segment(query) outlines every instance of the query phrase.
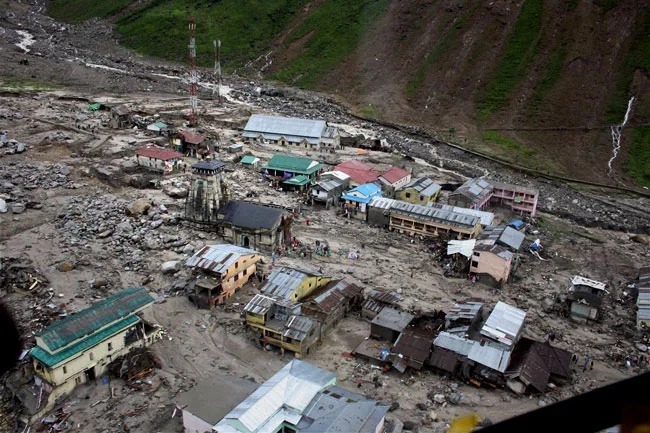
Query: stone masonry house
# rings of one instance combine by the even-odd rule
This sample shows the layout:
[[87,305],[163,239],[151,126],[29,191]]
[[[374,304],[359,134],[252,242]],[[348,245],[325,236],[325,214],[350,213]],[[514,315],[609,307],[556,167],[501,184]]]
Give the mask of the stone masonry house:
[[437,199],[441,190],[441,186],[437,184],[427,177],[421,177],[412,180],[407,184],[396,191],[395,196],[396,199],[415,204],[424,205],[435,202]]
[[144,288],[128,288],[90,307],[49,326],[36,335],[36,346],[30,351],[34,367],[36,384],[42,387],[47,403],[42,405],[44,410],[50,407],[59,396],[70,391],[80,384],[94,381],[105,372],[110,362],[134,348],[148,345],[158,338],[160,330],[146,322],[138,313],[152,305],[154,300]]
[[183,154],[167,149],[149,146],[140,148],[136,152],[136,158],[138,165],[155,171],[159,171],[165,174],[171,173],[182,168]]
[[282,209],[262,205],[243,201],[230,201],[218,211],[218,232],[229,243],[256,250],[272,252],[287,240],[291,239],[291,231],[292,217]]
[[256,264],[261,260],[261,255],[256,251],[228,244],[223,245],[211,245],[205,246],[187,260],[186,265],[192,267],[197,277],[194,281],[194,292],[189,298],[200,308],[213,308],[218,304],[223,304],[256,273]]

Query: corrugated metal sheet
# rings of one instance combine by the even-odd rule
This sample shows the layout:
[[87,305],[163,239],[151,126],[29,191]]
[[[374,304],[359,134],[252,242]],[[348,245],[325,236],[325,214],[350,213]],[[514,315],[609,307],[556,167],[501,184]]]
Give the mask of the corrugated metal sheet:
[[503,302],[499,301],[483,326],[480,333],[485,336],[508,346],[512,346],[519,334],[524,323],[526,312]]
[[384,307],[379,314],[372,320],[372,324],[400,332],[406,328],[413,319],[415,317],[408,313],[397,310],[389,307]]
[[539,189],[533,188],[518,185],[503,183],[501,182],[491,181],[492,185],[496,188],[503,190],[512,191],[528,194],[535,196],[539,195]]
[[473,252],[474,247],[476,243],[476,239],[470,239],[468,240],[449,240],[447,247],[447,255],[451,255],[454,254],[459,253],[467,257],[471,257]]
[[428,361],[428,364],[433,367],[452,373],[456,372],[457,369],[460,362],[459,355],[451,351],[438,347],[434,346],[433,350]]
[[463,319],[472,321],[476,316],[484,304],[480,302],[464,302],[455,304],[446,315],[446,319],[451,321]]
[[454,212],[446,209],[441,209],[431,206],[423,206],[395,200],[391,208],[391,216],[395,214],[408,216],[417,219],[425,221],[434,221],[443,223],[447,225],[469,228],[473,228],[480,223],[479,218],[472,216]]
[[404,169],[399,167],[394,167],[389,170],[380,176],[382,178],[388,183],[392,185],[402,180],[407,177],[411,176],[411,173]]
[[[270,139],[279,139],[282,135],[290,141],[295,141],[299,142],[305,139],[313,144],[318,144],[321,138],[326,131],[326,122],[322,120],[315,120],[255,114],[251,116],[244,129],[244,137],[256,138],[261,134]],[[272,135],[278,138],[271,138],[267,135]],[[289,137],[295,138],[298,140],[289,140]]]
[[285,327],[283,333],[284,337],[291,338],[298,341],[302,341],[308,336],[310,332],[314,327],[314,321],[309,318],[305,316],[291,315],[285,324]]
[[453,194],[460,194],[465,196],[469,198],[473,201],[481,201],[491,193],[493,188],[493,185],[486,181],[482,179],[470,179],[458,188]]
[[[300,416],[317,394],[321,390],[335,382],[335,375],[305,362],[298,360],[293,360],[263,384],[254,392],[227,415],[215,426],[217,431],[222,431],[221,426],[226,426],[231,422],[239,421],[250,431],[257,431],[263,426],[270,431],[274,431],[289,416],[294,423],[298,422]],[[289,412],[282,412],[283,407],[293,409]],[[281,415],[279,419],[272,420],[277,414]]]
[[434,346],[449,350],[453,352],[463,356],[467,356],[472,348],[476,342],[463,337],[451,334],[447,332],[442,332],[434,339],[433,344]]
[[500,372],[505,372],[509,364],[511,352],[497,347],[491,346],[488,342],[481,346],[480,342],[473,345],[468,354],[468,358],[480,364]]
[[253,250],[228,244],[222,245],[209,245],[204,247],[186,261],[187,266],[208,270],[220,274],[225,273],[235,262],[243,256],[248,255],[252,256],[259,253]]
[[441,186],[435,183],[434,181],[427,177],[421,177],[412,180],[406,185],[402,189],[412,188],[420,194],[426,197],[430,197],[434,195],[441,190]]
[[324,166],[321,163],[313,159],[281,154],[274,154],[274,155],[264,168],[271,170],[283,171],[300,174],[312,174]]
[[260,294],[256,294],[247,304],[244,309],[246,312],[258,315],[263,315],[267,313],[272,307],[274,303],[274,299],[270,297]]
[[396,355],[401,355],[407,359],[407,365],[411,367],[419,370],[427,359],[429,357],[432,344],[431,339],[424,336],[415,334],[410,332],[402,332],[396,341],[390,352]]
[[501,226],[490,226],[485,228],[478,238],[477,244],[484,245],[491,245],[498,244],[517,251],[519,250],[525,238],[525,234],[516,230],[511,227]]
[[373,197],[380,196],[382,192],[380,187],[373,183],[368,183],[366,184],[360,185],[348,191],[342,195],[342,199],[357,202],[366,203],[370,202]]
[[605,290],[606,286],[606,283],[601,282],[594,280],[589,279],[581,276],[574,276],[572,280],[572,286],[587,286],[599,290]]
[[285,267],[280,267],[273,270],[264,286],[259,290],[263,293],[269,296],[274,296],[279,298],[288,300],[293,293],[306,278],[315,275],[301,270]]
[[144,288],[127,288],[86,309],[72,315],[49,326],[37,334],[52,352],[64,347],[71,343],[112,323],[128,316],[152,304],[154,300]]

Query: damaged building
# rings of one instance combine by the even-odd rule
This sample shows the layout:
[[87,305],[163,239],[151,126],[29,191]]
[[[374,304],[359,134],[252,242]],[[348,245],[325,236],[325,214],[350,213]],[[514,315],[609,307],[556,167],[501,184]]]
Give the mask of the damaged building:
[[541,393],[545,392],[549,382],[560,384],[566,383],[571,377],[571,365],[572,354],[568,351],[552,346],[548,342],[542,343],[526,338],[522,338],[517,345],[512,355],[510,364],[505,374],[507,387],[518,394],[530,393],[535,391]]
[[229,244],[223,245],[209,245],[202,248],[186,261],[186,266],[191,267],[195,276],[193,281],[194,291],[189,297],[197,307],[213,309],[216,305],[224,303],[256,274],[256,265],[261,259],[260,254],[253,250]]
[[398,338],[404,329],[410,324],[414,317],[413,315],[390,307],[384,307],[371,322],[371,329],[370,336],[373,338],[394,343]]
[[412,180],[407,184],[397,190],[395,194],[395,199],[411,203],[413,204],[426,205],[437,201],[439,194],[441,190],[441,186],[436,183],[428,177],[421,177]]
[[468,180],[449,196],[449,204],[462,207],[479,210],[485,210],[490,206],[503,206],[515,213],[520,215],[535,216],[539,193],[538,189],[515,185],[475,178]]
[[501,286],[509,281],[511,273],[516,266],[517,260],[517,253],[521,247],[525,237],[524,233],[518,231],[508,226],[489,226],[478,237],[471,257],[470,272],[477,275],[488,277],[489,281],[492,285]]
[[372,289],[367,298],[362,305],[362,317],[368,319],[373,319],[381,312],[383,308],[388,307],[396,306],[400,301],[405,300],[403,296],[395,291],[388,291]]
[[326,333],[334,327],[353,310],[360,309],[363,298],[363,294],[364,290],[349,279],[345,278],[337,281],[332,281],[309,297],[302,305],[302,314],[314,319],[320,323],[320,334],[319,338],[322,340]]
[[145,167],[150,170],[161,172],[164,174],[169,174],[184,169],[183,159],[183,154],[167,149],[150,146],[139,148],[136,152],[136,159],[139,166]]
[[465,239],[474,238],[481,230],[481,223],[478,217],[455,212],[447,209],[441,209],[431,206],[424,206],[398,201],[394,201],[391,206],[389,213],[389,229],[414,236],[433,237],[444,237],[450,239]]
[[342,195],[343,206],[347,215],[359,220],[366,221],[367,217],[368,204],[374,197],[381,197],[382,191],[380,187],[373,183],[367,183],[353,188]]
[[343,172],[333,171],[321,173],[318,181],[312,188],[310,194],[313,201],[323,203],[328,206],[337,203],[343,192],[349,188],[350,182],[350,177]]
[[609,293],[606,289],[607,284],[579,276],[574,276],[572,280],[567,299],[569,307],[571,318],[577,321],[585,322],[589,320],[594,321],[600,320],[601,314],[600,307],[601,307],[604,295]]
[[638,294],[636,303],[638,311],[637,312],[637,328],[650,327],[650,266],[640,268],[638,280],[636,286]]
[[377,178],[378,182],[382,189],[383,195],[390,197],[394,197],[395,191],[407,185],[411,180],[412,176],[410,172],[400,167],[394,167],[381,175]]
[[159,338],[161,329],[143,319],[140,313],[154,303],[153,297],[143,288],[128,288],[89,307],[49,326],[36,335],[36,345],[30,352],[33,362],[36,384],[42,392],[42,401],[39,408],[39,412],[49,409],[58,397],[69,392],[78,385],[94,381],[105,373],[111,361],[137,347],[147,346]]

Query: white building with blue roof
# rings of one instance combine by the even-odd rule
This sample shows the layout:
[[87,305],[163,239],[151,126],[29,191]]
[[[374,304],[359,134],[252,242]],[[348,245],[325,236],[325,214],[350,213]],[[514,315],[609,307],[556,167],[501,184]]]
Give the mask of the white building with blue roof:
[[382,197],[382,192],[381,187],[374,183],[367,183],[358,186],[346,192],[341,198],[344,202],[344,206],[347,215],[360,220],[366,221],[367,207],[370,202],[373,198]]

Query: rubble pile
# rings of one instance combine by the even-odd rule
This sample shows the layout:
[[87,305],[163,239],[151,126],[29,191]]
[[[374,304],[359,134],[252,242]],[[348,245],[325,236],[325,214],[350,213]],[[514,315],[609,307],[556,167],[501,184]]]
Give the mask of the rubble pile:
[[162,365],[160,360],[153,352],[146,348],[140,348],[132,351],[116,359],[109,364],[109,370],[113,376],[126,380],[127,382],[131,382],[149,374],[155,369],[160,369]]
[[12,293],[16,291],[27,292],[46,287],[49,283],[48,279],[37,270],[27,258],[0,257],[0,298],[4,296],[8,293]]

